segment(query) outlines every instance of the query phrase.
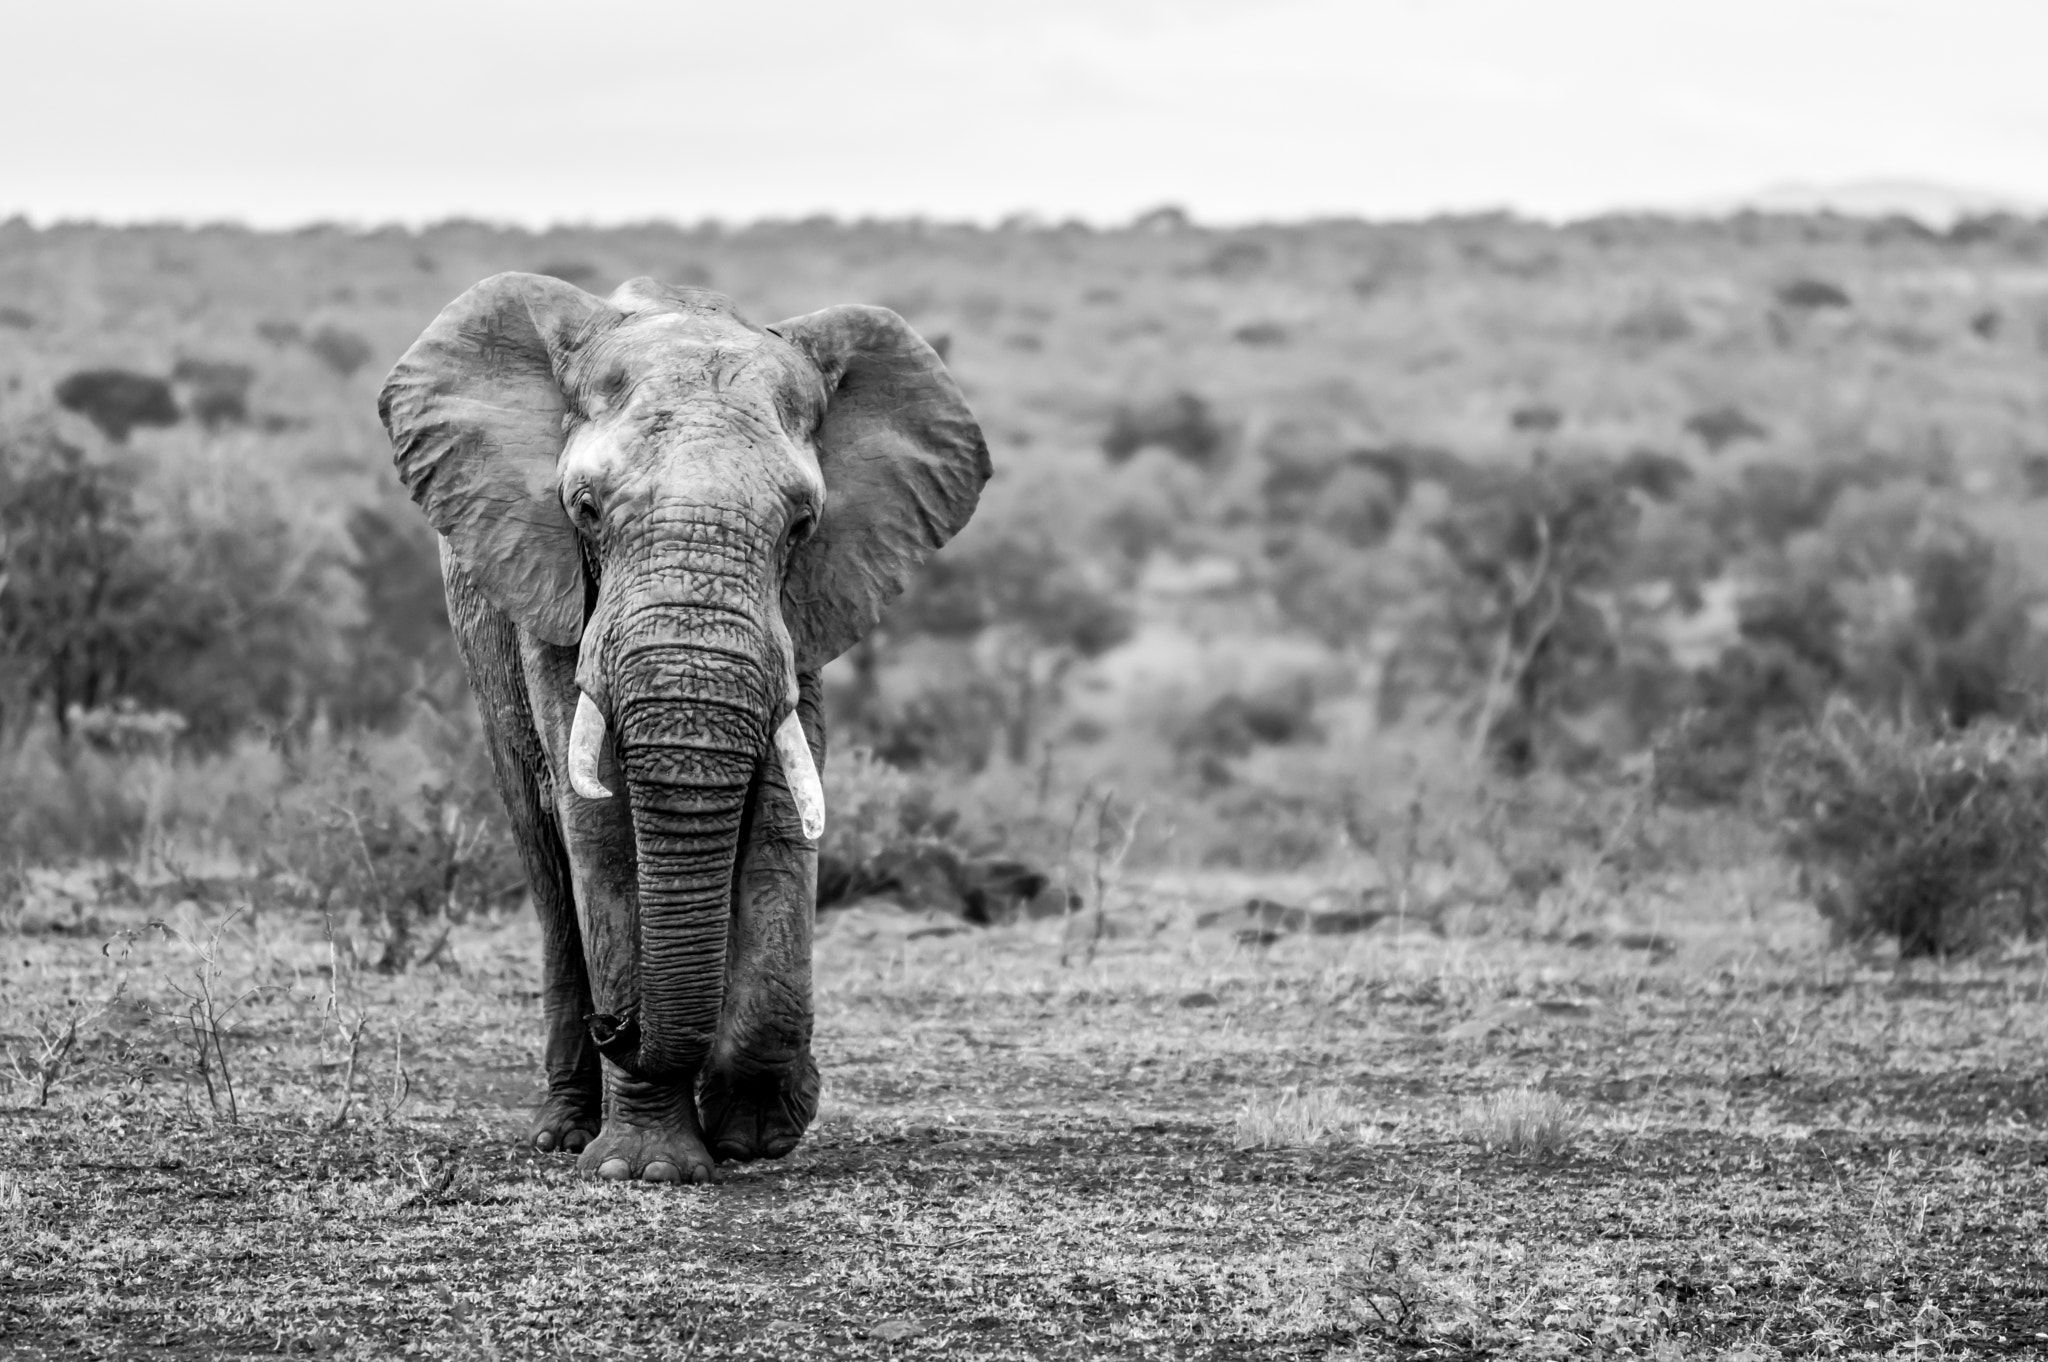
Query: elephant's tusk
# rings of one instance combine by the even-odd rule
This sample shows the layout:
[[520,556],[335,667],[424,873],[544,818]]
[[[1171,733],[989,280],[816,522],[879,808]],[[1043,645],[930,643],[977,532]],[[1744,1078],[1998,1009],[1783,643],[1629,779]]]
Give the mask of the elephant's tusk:
[[599,800],[612,798],[612,793],[598,778],[599,759],[607,733],[606,720],[596,704],[586,693],[580,693],[570,736],[568,758],[570,784],[577,794],[588,799]]
[[795,803],[805,838],[815,843],[823,834],[825,818],[825,802],[822,787],[807,740],[796,712],[792,710],[775,733],[775,745],[786,783]]

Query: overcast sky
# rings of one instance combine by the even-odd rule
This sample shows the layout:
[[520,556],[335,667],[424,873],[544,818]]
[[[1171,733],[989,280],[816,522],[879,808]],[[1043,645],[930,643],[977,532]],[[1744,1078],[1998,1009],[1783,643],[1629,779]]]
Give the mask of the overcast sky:
[[1168,201],[1216,223],[1333,214],[1384,217],[1506,206],[1536,216],[1574,216],[1623,206],[1700,206],[1787,181],[1925,180],[2048,204],[2048,0],[1010,0],[864,0],[860,3],[655,0],[464,4],[390,0],[43,0],[8,5],[0,98],[0,216],[382,222],[462,215],[529,223],[869,214],[991,220],[1016,211],[1110,222]]

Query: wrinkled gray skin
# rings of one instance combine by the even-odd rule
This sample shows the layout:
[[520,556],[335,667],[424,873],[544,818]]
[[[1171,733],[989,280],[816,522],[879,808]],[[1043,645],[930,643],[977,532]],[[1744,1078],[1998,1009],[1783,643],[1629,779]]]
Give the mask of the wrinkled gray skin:
[[[401,479],[440,535],[448,604],[544,929],[547,1095],[529,1135],[536,1148],[580,1151],[580,1168],[615,1180],[713,1181],[717,1159],[778,1158],[793,1149],[817,1110],[809,966],[817,852],[804,836],[771,738],[795,705],[815,762],[824,763],[817,669],[860,638],[924,559],[964,525],[990,472],[983,436],[941,361],[898,316],[882,308],[834,307],[760,330],[719,294],[634,279],[605,301],[542,275],[503,274],[479,283],[441,313],[394,368],[379,401]],[[571,788],[568,747],[580,692],[607,721],[597,774],[613,798],[588,798]]]

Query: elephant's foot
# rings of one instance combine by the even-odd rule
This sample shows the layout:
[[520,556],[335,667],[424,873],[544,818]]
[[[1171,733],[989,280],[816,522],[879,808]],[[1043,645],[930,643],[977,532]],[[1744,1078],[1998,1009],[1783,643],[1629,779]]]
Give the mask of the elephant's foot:
[[748,1063],[745,1057],[715,1059],[707,1071],[697,1097],[709,1143],[719,1159],[750,1161],[758,1158],[779,1159],[795,1149],[817,1113],[821,1078],[807,1047],[798,1052],[795,1059],[772,1067]]
[[541,1152],[563,1151],[577,1153],[583,1150],[603,1127],[601,1081],[593,1073],[587,1082],[571,1080],[550,1083],[548,1095],[535,1110],[528,1134],[529,1146]]
[[629,1077],[606,1061],[605,1068],[606,1107],[602,1130],[584,1147],[578,1161],[579,1171],[613,1181],[708,1183],[718,1180],[714,1160],[705,1147],[692,1095],[694,1082],[651,1082]]

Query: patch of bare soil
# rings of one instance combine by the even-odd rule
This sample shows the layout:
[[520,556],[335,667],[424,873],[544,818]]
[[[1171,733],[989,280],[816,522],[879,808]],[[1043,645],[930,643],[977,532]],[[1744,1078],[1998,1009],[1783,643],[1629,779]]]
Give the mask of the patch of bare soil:
[[[322,973],[325,947],[279,923],[237,939],[221,981],[266,987],[234,1015],[222,1047],[239,1121],[209,1100],[174,988],[195,964],[164,945],[113,953],[68,935],[10,939],[0,970],[0,1025],[18,1072],[0,1118],[0,1353],[10,1357],[1383,1357],[2039,1356],[2048,1353],[2048,974],[2042,957],[1901,971],[1777,937],[1699,933],[1666,953],[1381,933],[1248,947],[1177,918],[1062,958],[1059,923],[922,940],[823,933],[819,1038],[827,1107],[811,1139],[787,1161],[737,1168],[715,1189],[617,1187],[578,1181],[568,1160],[514,1147],[537,1070],[537,951],[523,922],[459,938],[450,969],[391,980]],[[80,1036],[44,1107],[27,1079],[51,1021],[121,985],[120,1003]],[[365,1018],[352,1076],[345,1033]]]

